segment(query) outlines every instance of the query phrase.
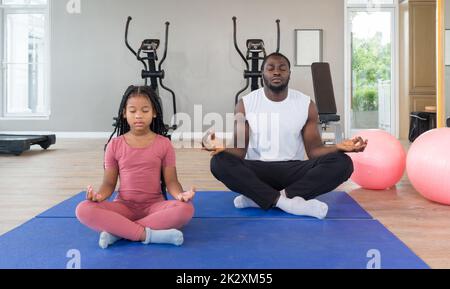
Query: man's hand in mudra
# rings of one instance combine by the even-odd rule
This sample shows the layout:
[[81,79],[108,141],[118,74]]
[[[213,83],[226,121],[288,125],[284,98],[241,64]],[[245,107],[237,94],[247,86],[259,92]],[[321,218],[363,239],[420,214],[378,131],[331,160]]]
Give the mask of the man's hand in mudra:
[[222,139],[217,139],[215,135],[215,131],[213,129],[209,129],[205,134],[202,139],[202,150],[206,151],[211,152],[211,156],[213,156],[221,153],[225,151],[225,147]]

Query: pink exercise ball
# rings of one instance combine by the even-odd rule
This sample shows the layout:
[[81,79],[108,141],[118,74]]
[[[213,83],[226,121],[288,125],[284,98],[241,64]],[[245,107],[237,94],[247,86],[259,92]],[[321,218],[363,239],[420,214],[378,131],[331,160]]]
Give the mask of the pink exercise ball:
[[398,183],[404,174],[406,163],[406,154],[400,142],[394,136],[383,130],[376,129],[364,130],[354,136],[361,136],[364,140],[368,139],[368,144],[364,152],[360,153],[348,153],[353,162],[354,168],[354,172],[351,177],[351,180],[363,188],[373,190],[383,190],[392,187]]
[[419,136],[411,146],[408,153],[407,160],[407,173],[410,181],[417,191],[426,198],[432,201],[448,205],[450,205],[450,128],[441,128],[429,131]]

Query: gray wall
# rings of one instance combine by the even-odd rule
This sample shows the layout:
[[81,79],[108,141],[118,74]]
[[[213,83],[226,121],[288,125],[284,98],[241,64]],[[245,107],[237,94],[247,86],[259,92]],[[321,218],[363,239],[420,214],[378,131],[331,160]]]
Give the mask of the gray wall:
[[[111,130],[112,118],[116,113],[121,96],[128,84],[142,83],[139,75],[141,67],[125,47],[123,41],[124,27],[127,15],[134,16],[129,38],[136,47],[144,37],[163,38],[165,20],[171,22],[168,57],[164,68],[166,72],[166,84],[176,92],[179,112],[193,114],[195,104],[203,104],[203,113],[218,112],[223,115],[233,111],[234,95],[245,84],[242,75],[244,67],[242,61],[235,51],[232,42],[232,15],[238,16],[238,40],[243,50],[247,38],[264,38],[268,51],[274,51],[276,44],[276,33],[275,18],[281,19],[282,38],[281,51],[294,62],[294,28],[320,28],[324,30],[324,60],[331,63],[334,84],[339,113],[343,116],[344,104],[344,0],[245,0],[188,0],[94,0],[82,1],[82,13],[78,15],[68,14],[65,9],[66,1],[53,0],[51,18],[52,22],[51,65],[51,116],[49,121],[2,121],[0,130],[21,131],[42,131],[71,132],[79,131],[102,132]],[[291,87],[313,96],[313,89],[310,68],[293,67]]]

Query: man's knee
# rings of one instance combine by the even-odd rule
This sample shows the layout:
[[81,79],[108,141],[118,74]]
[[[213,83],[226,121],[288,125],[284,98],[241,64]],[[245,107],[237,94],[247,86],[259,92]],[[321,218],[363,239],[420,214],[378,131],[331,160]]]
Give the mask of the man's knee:
[[222,177],[225,169],[226,170],[229,165],[229,156],[225,153],[221,153],[216,155],[215,155],[211,158],[210,165],[210,171],[219,181]]
[[336,152],[338,153],[333,153],[325,156],[326,160],[325,160],[330,166],[330,170],[332,167],[332,170],[342,176],[342,177],[344,181],[349,179],[352,174],[354,169],[352,160],[347,154],[340,152]]
[[341,173],[342,171],[344,181],[349,179],[351,175],[352,175],[354,170],[353,163],[352,159],[346,154],[344,153],[339,153],[337,154],[338,168],[339,166]]

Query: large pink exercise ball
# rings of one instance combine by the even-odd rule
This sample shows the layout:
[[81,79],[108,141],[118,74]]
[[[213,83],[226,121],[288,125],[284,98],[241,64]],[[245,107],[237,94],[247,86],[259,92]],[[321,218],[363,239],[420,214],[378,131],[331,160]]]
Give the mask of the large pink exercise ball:
[[406,163],[406,154],[400,142],[393,136],[384,130],[374,129],[361,131],[354,136],[361,136],[364,140],[368,139],[368,145],[363,153],[348,153],[352,160],[354,167],[354,171],[350,179],[363,188],[373,190],[383,190],[392,187],[398,183],[404,174]]
[[450,128],[442,128],[429,131],[419,136],[411,146],[408,153],[407,160],[407,173],[410,181],[416,190],[426,198],[435,202],[450,205]]

